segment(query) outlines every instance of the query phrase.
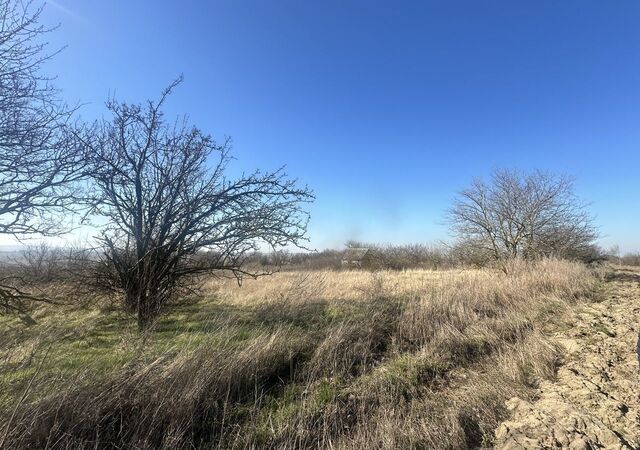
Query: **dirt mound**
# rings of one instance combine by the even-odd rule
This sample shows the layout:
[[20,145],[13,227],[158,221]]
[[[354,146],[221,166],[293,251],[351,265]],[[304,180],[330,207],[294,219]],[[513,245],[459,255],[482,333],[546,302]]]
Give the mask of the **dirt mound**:
[[496,430],[495,448],[504,449],[564,448],[577,449],[629,449],[640,448],[640,371],[636,349],[640,320],[640,275],[637,271],[618,268],[608,282],[607,294],[602,302],[589,304],[577,312],[574,327],[558,334],[556,339],[567,348],[567,362],[559,369],[557,379],[553,382],[542,382],[537,400],[530,403],[518,398],[512,398],[506,403],[513,416]]

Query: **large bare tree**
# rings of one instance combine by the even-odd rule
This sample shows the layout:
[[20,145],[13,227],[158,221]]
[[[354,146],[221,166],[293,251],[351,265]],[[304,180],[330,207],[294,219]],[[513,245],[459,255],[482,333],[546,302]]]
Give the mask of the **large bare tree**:
[[514,170],[499,170],[492,173],[489,184],[480,179],[474,180],[469,186],[461,191],[448,212],[447,218],[452,230],[462,245],[475,255],[482,254],[489,258],[500,261],[510,258],[533,258],[552,255],[571,258],[585,258],[592,253],[597,233],[586,205],[575,196],[572,179],[537,170],[530,173],[524,173]]
[[[0,0],[0,235],[9,235],[20,238],[37,235],[55,235],[64,232],[68,225],[66,219],[75,202],[71,184],[82,177],[82,159],[73,141],[73,133],[69,132],[68,125],[73,111],[65,106],[59,99],[58,92],[49,78],[42,74],[42,65],[57,52],[47,53],[44,37],[51,30],[38,23],[43,6],[34,6],[32,1]],[[0,278],[0,311],[25,313],[25,302],[35,299],[17,287],[14,278]]]
[[54,55],[46,52],[44,37],[51,30],[37,23],[43,7],[33,8],[32,3],[13,0],[0,0],[0,233],[21,237],[27,235],[52,235],[64,231],[64,215],[74,202],[70,185],[82,175],[82,160],[73,143],[73,136],[67,126],[73,112],[59,101],[58,92],[49,78],[41,74],[41,66]]
[[261,248],[280,248],[289,244],[299,245],[304,241],[308,216],[302,206],[313,198],[308,188],[300,187],[280,170],[270,173],[257,172],[234,179],[227,178],[227,168],[231,158],[229,141],[219,144],[206,134],[182,120],[167,123],[160,108],[179,80],[164,91],[159,101],[138,105],[109,101],[107,106],[112,115],[111,120],[101,120],[84,139],[93,175],[93,186],[95,190],[94,213],[105,218],[107,223],[98,238],[103,245],[102,277],[111,287],[124,293],[125,308],[137,314],[139,327],[143,329],[151,324],[164,306],[180,288],[193,286],[194,277],[217,271],[227,271],[240,277],[249,271],[243,265],[245,256]]

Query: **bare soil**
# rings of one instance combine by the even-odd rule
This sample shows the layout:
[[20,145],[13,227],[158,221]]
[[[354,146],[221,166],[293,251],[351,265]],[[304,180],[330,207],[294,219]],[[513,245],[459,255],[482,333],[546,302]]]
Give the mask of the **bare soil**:
[[619,267],[608,278],[605,293],[601,301],[583,306],[576,311],[573,326],[557,333],[556,340],[567,349],[565,362],[559,369],[555,380],[541,383],[536,401],[529,402],[515,397],[506,402],[512,416],[496,429],[495,447],[501,449],[553,449],[558,448],[581,449],[640,449],[640,367],[636,347],[640,325],[640,268]]

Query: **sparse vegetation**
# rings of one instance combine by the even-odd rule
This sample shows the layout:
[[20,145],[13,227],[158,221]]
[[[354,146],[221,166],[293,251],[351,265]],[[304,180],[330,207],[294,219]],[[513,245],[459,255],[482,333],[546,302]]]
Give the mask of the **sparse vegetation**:
[[494,428],[505,415],[504,400],[515,395],[529,397],[539,380],[552,377],[561,354],[545,333],[563,324],[569,306],[594,296],[600,279],[582,264],[544,259],[535,263],[513,262],[508,276],[491,270],[403,271],[286,272],[237,286],[231,280],[213,279],[206,284],[207,298],[186,302],[158,321],[156,327],[138,336],[134,321],[117,309],[110,309],[108,298],[96,299],[93,307],[41,308],[35,314],[39,323],[27,329],[4,317],[3,327],[7,328],[1,372],[3,418],[0,440],[11,448],[51,445],[61,448],[111,445],[140,448],[243,447],[431,448],[459,448],[491,443]]

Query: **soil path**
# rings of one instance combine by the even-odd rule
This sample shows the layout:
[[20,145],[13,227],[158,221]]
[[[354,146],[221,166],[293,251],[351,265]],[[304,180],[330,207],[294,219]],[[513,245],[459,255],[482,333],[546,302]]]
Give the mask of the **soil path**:
[[576,314],[574,327],[557,334],[557,340],[567,348],[566,362],[559,369],[557,379],[552,382],[542,382],[537,400],[531,403],[517,398],[510,399],[506,404],[513,415],[497,429],[495,447],[501,449],[555,449],[559,448],[580,449],[640,449],[640,370],[636,345],[640,328],[640,269],[617,268],[608,280],[606,294],[602,302],[585,305]]

